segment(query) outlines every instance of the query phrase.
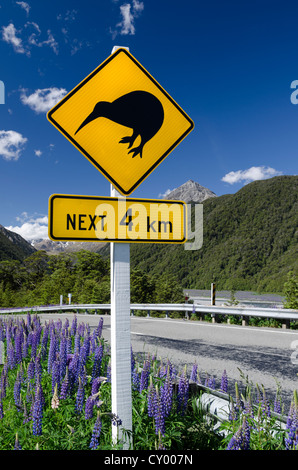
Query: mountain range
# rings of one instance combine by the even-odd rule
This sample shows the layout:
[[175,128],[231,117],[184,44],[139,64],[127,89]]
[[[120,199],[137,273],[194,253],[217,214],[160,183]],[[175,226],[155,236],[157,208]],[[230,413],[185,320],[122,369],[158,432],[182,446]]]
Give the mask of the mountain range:
[[[190,180],[166,195],[166,199],[182,200],[193,205],[198,202],[203,204],[203,245],[200,250],[192,251],[185,250],[183,245],[131,244],[131,268],[136,267],[148,273],[169,276],[175,276],[184,288],[210,289],[210,282],[216,282],[218,289],[282,292],[283,285],[289,271],[298,272],[297,228],[298,224],[298,176],[279,176],[270,179],[257,181],[248,184],[235,193],[217,196],[211,191],[195,182]],[[6,229],[0,225],[0,260],[11,259],[22,260],[37,250],[44,250],[51,254],[83,249],[100,253],[104,257],[109,258],[109,243],[67,242],[54,242],[47,240],[36,241],[33,246],[19,235]]]

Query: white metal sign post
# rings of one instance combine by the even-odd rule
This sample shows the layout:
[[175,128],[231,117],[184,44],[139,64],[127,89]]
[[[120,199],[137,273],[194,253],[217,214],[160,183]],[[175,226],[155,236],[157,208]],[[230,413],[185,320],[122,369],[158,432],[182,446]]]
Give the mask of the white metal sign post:
[[[131,380],[131,350],[130,327],[130,247],[129,243],[120,243],[112,242],[110,246],[110,251],[111,315],[111,375],[112,397],[112,413],[115,413],[121,419],[122,423],[121,427],[112,426],[112,434],[113,442],[116,444],[118,440],[124,440],[123,449],[127,449],[132,446],[127,433],[124,437],[123,429],[129,432],[132,432],[132,403]],[[111,197],[123,197],[111,183],[110,190]],[[113,48],[112,54],[119,48],[117,46]]]
[[[110,268],[111,290],[111,375],[112,397],[112,412],[119,416],[122,422],[121,427],[112,426],[113,441],[116,445],[118,439],[124,441],[123,448],[127,449],[131,446],[131,441],[127,434],[123,435],[123,430],[132,431],[132,405],[131,382],[131,350],[130,327],[130,243],[122,243],[112,242],[110,248]],[[111,197],[122,197],[115,188],[111,184]]]

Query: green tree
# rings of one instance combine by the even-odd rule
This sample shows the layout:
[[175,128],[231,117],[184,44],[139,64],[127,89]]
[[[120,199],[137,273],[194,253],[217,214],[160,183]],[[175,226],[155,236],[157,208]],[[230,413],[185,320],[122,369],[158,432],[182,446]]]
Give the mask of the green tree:
[[155,284],[151,276],[144,272],[136,268],[131,270],[130,281],[131,290],[130,288],[131,303],[149,303],[154,301],[155,291]]
[[45,275],[48,271],[48,260],[49,258],[45,250],[40,250],[26,258],[24,261],[24,266],[27,272],[27,280],[29,288],[34,288],[41,283]]
[[76,273],[79,277],[97,280],[101,279],[108,272],[107,263],[102,257],[102,256],[97,253],[90,252],[86,250],[81,250],[76,254],[77,259],[75,267]]
[[287,308],[294,309],[298,309],[298,279],[296,275],[291,271],[288,274],[287,280],[284,285],[284,292],[285,300],[284,307]]
[[8,261],[0,261],[0,282],[4,291],[7,288],[11,289],[12,291],[20,289],[26,281],[26,272],[24,268],[18,260],[12,260]]
[[156,288],[155,289],[155,299],[156,303],[181,303],[185,300],[182,286],[181,285],[174,276],[170,275],[163,275],[155,279]]

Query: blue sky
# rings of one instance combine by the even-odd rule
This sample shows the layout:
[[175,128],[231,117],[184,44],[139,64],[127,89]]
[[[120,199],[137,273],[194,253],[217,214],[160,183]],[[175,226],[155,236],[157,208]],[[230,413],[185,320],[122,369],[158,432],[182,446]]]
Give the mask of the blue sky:
[[297,25],[298,3],[293,1],[259,0],[215,0],[211,1],[187,0],[183,2],[174,0],[31,0],[27,1],[0,0],[0,79],[5,87],[5,103],[0,105],[0,224],[29,239],[47,237],[48,199],[52,193],[110,196],[110,183],[94,166],[50,124],[46,117],[46,112],[109,56],[115,45],[129,47],[130,51],[193,120],[196,127],[132,194],[136,197],[156,198],[192,179],[219,195],[234,193],[250,181],[281,175],[297,175],[297,160],[298,100],[295,91],[298,86],[298,42]]

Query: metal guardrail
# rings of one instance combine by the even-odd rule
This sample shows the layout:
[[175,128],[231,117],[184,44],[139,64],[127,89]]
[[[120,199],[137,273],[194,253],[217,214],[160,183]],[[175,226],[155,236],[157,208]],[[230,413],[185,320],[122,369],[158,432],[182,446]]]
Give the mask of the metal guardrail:
[[[164,311],[167,318],[171,311],[179,312],[184,312],[187,319],[191,313],[199,314],[199,319],[203,319],[205,314],[211,314],[212,322],[216,323],[218,315],[231,316],[236,316],[241,317],[243,326],[248,325],[250,317],[274,318],[282,321],[285,328],[289,326],[289,321],[298,321],[298,310],[291,309],[269,308],[264,308],[260,307],[256,308],[243,306],[211,306],[191,304],[175,304],[171,303],[157,304],[131,304],[130,308],[132,316],[135,311],[147,311],[149,317],[151,312]],[[83,310],[87,313],[92,310],[97,314],[97,310],[108,312],[111,308],[111,304],[72,304],[70,305],[54,305],[27,307],[0,309],[0,315],[15,314],[29,312],[43,313],[50,312],[74,311],[78,312]]]

